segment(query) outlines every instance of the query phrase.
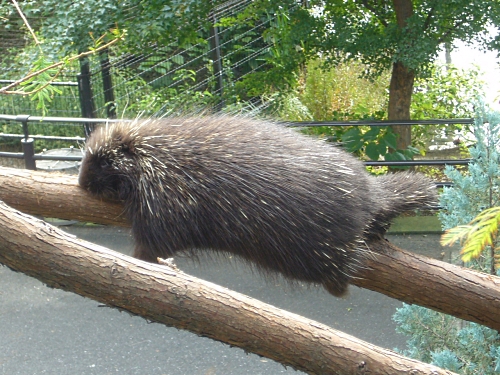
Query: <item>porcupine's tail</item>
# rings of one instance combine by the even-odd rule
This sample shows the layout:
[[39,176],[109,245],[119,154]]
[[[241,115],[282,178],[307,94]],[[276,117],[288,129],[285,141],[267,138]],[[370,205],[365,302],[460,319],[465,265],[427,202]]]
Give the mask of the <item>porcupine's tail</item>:
[[378,188],[379,199],[382,203],[380,208],[375,214],[374,219],[367,230],[367,237],[376,236],[383,236],[389,227],[392,220],[402,213],[410,210],[431,208],[437,204],[437,197],[436,188],[433,182],[424,175],[410,172],[401,172],[399,173],[392,173],[379,177],[375,177]]

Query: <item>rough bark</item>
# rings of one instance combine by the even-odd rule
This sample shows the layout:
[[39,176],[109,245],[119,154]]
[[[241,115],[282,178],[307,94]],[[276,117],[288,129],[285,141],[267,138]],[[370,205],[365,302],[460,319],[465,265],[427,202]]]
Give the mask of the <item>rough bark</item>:
[[[373,256],[366,260],[365,267],[352,284],[373,290],[408,303],[417,304],[467,320],[479,323],[500,331],[500,278],[481,273],[407,252],[397,248],[384,240],[369,244],[373,251]],[[24,212],[50,217],[57,217],[65,219],[75,219],[105,224],[128,225],[121,215],[122,209],[120,205],[97,201],[86,194],[78,187],[75,177],[62,175],[5,168],[0,168],[0,200]]]
[[365,265],[366,269],[359,273],[353,283],[358,286],[378,292],[410,304],[417,304],[451,315],[487,326],[500,331],[500,277],[478,272],[409,252],[396,247],[387,241],[371,242],[370,247],[377,255],[366,260]]
[[[415,78],[414,72],[409,69],[400,61],[393,62],[389,92],[388,117],[389,120],[410,120],[410,108],[414,82]],[[407,20],[413,13],[413,4],[411,0],[393,0],[393,4],[396,16],[398,26],[401,30],[406,26]],[[393,132],[398,135],[397,142],[397,148],[401,150],[406,150],[411,144],[411,126],[392,125]]]
[[[388,120],[410,120],[410,109],[414,80],[414,73],[407,68],[400,62],[395,62],[393,66],[391,77],[389,93]],[[411,126],[403,125],[392,125],[393,132],[397,135],[397,150],[406,150],[411,144]]]
[[0,167],[0,200],[21,211],[34,215],[87,222],[120,226],[130,226],[123,214],[123,207],[117,203],[104,202],[94,199],[90,199],[84,191],[78,187],[76,177],[58,173],[36,172],[23,169]]
[[163,266],[146,263],[72,237],[45,223],[0,203],[0,263],[38,279],[50,286],[74,292],[154,321],[166,324],[239,347],[311,374],[452,374],[436,367],[403,357],[393,352],[372,345],[318,323],[290,313],[221,287],[172,270]]

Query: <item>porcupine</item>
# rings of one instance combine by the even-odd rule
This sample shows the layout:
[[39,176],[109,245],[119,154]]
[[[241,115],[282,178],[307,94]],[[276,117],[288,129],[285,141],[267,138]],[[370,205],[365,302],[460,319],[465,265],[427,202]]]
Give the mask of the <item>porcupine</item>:
[[433,184],[423,176],[411,173],[397,173],[375,178],[367,173],[362,162],[340,148],[269,121],[227,116],[206,116],[139,120],[109,124],[96,129],[87,141],[78,183],[96,197],[123,201],[135,242],[134,257],[153,263],[159,257],[171,257],[181,251],[192,252],[210,250],[221,253],[233,253],[250,262],[266,273],[279,273],[289,280],[321,284],[335,297],[344,294],[351,279],[369,251],[365,241],[382,236],[393,218],[403,211],[434,203],[435,196]]

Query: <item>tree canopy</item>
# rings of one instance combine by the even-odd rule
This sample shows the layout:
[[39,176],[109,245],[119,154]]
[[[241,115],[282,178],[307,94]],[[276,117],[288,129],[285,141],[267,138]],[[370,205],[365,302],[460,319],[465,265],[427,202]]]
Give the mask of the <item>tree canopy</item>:
[[479,44],[485,48],[495,48],[499,38],[490,35],[488,27],[497,24],[500,13],[500,3],[496,1],[467,1],[405,0],[381,1],[327,0],[325,4],[324,10],[318,14],[317,19],[320,26],[315,36],[324,51],[342,51],[344,54],[333,54],[331,58],[345,57],[358,59],[370,66],[376,72],[390,68],[393,63],[399,62],[416,73],[420,73],[436,58],[444,43],[449,43],[453,48],[453,43],[459,39],[467,43]]
[[[272,16],[274,20],[258,30],[264,38],[272,43],[266,58],[272,63],[267,67],[273,74],[258,73],[247,76],[247,82],[283,89],[290,86],[294,73],[311,57],[323,56],[331,65],[347,60],[357,60],[366,65],[366,76],[373,76],[388,70],[392,72],[388,105],[388,117],[392,120],[410,120],[410,107],[415,79],[426,76],[429,67],[445,44],[451,49],[458,40],[488,49],[499,49],[500,37],[490,33],[500,25],[500,2],[496,0],[479,1],[399,0],[358,1],[352,0],[311,0],[307,1],[285,0],[278,3],[270,0],[239,1],[159,0],[146,2],[137,0],[93,0],[82,2],[66,0],[28,1],[22,3],[23,9],[30,17],[37,17],[39,33],[53,52],[63,54],[73,51],[81,52],[92,46],[94,41],[112,28],[126,30],[127,36],[122,48],[143,51],[149,45],[165,45],[171,42],[190,43],[200,38],[200,31],[213,24],[236,25],[255,25],[261,17]],[[405,149],[411,142],[410,127],[400,127],[395,129],[399,135],[398,148]],[[221,19],[213,18],[214,10],[229,7],[238,9],[237,14]],[[3,2],[3,15],[9,2]]]
[[127,31],[126,45],[143,48],[149,44],[167,44],[176,39],[190,40],[196,36],[196,30],[209,21],[208,15],[214,3],[196,0],[180,1],[167,1],[163,0],[151,1],[127,0],[123,1],[111,0],[93,0],[76,2],[69,0],[46,0],[42,2],[33,0],[23,1],[23,10],[27,15],[41,20],[40,32],[51,47],[55,49],[57,53],[64,54],[75,51],[79,52],[84,51],[94,44],[93,40],[107,33],[110,28],[118,28]]
[[[469,43],[478,44],[487,49],[498,49],[499,36],[490,36],[489,27],[499,26],[500,5],[499,1],[469,1],[407,0],[377,1],[327,0],[321,8],[321,2],[314,2],[318,11],[310,16],[315,17],[317,26],[312,36],[315,40],[314,46],[324,52],[333,52],[328,54],[333,64],[343,59],[359,59],[369,67],[368,74],[378,74],[385,69],[392,70],[389,98],[388,117],[392,120],[410,119],[410,106],[415,78],[424,75],[445,43],[453,48],[453,43],[459,40]],[[405,148],[410,144],[411,138],[410,127],[395,128],[399,135],[398,148]]]

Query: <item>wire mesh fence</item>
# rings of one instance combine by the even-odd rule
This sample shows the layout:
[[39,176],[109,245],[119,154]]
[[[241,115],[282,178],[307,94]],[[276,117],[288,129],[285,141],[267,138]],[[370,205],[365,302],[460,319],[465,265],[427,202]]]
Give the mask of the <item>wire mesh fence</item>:
[[[123,48],[117,47],[83,61],[61,75],[56,83],[59,93],[53,95],[44,113],[30,97],[15,95],[0,95],[0,113],[41,115],[71,117],[110,117],[161,116],[173,113],[194,113],[199,110],[211,110],[234,104],[236,96],[234,90],[238,83],[250,74],[265,69],[268,63],[266,58],[270,46],[263,33],[276,18],[270,14],[252,24],[225,26],[219,21],[237,16],[251,4],[251,0],[231,0],[214,8],[205,24],[198,27],[196,42],[179,44],[174,35],[171,43],[164,45],[144,42],[140,52],[126,52]],[[13,75],[8,62],[0,63],[0,77],[3,83],[20,77]],[[25,46],[20,33],[17,45],[6,39],[10,46],[0,44],[0,49],[21,51]],[[14,15],[10,25],[19,24]],[[134,16],[132,8],[130,16]],[[35,18],[33,24],[38,24]]]
[[[107,56],[101,55],[101,61],[93,60],[90,69],[96,117],[109,117],[110,99],[118,117],[149,116],[161,116],[173,113],[194,113],[199,110],[212,109],[234,104],[236,85],[248,75],[266,68],[269,45],[262,33],[274,19],[271,15],[251,26],[219,26],[219,20],[229,17],[236,17],[251,1],[230,1],[214,9],[210,17],[210,26],[200,27],[197,32],[199,37],[196,43],[180,45],[175,41],[167,45],[145,45],[146,52],[138,54],[129,53],[117,56],[111,54]],[[106,68],[110,73],[106,83]]]

